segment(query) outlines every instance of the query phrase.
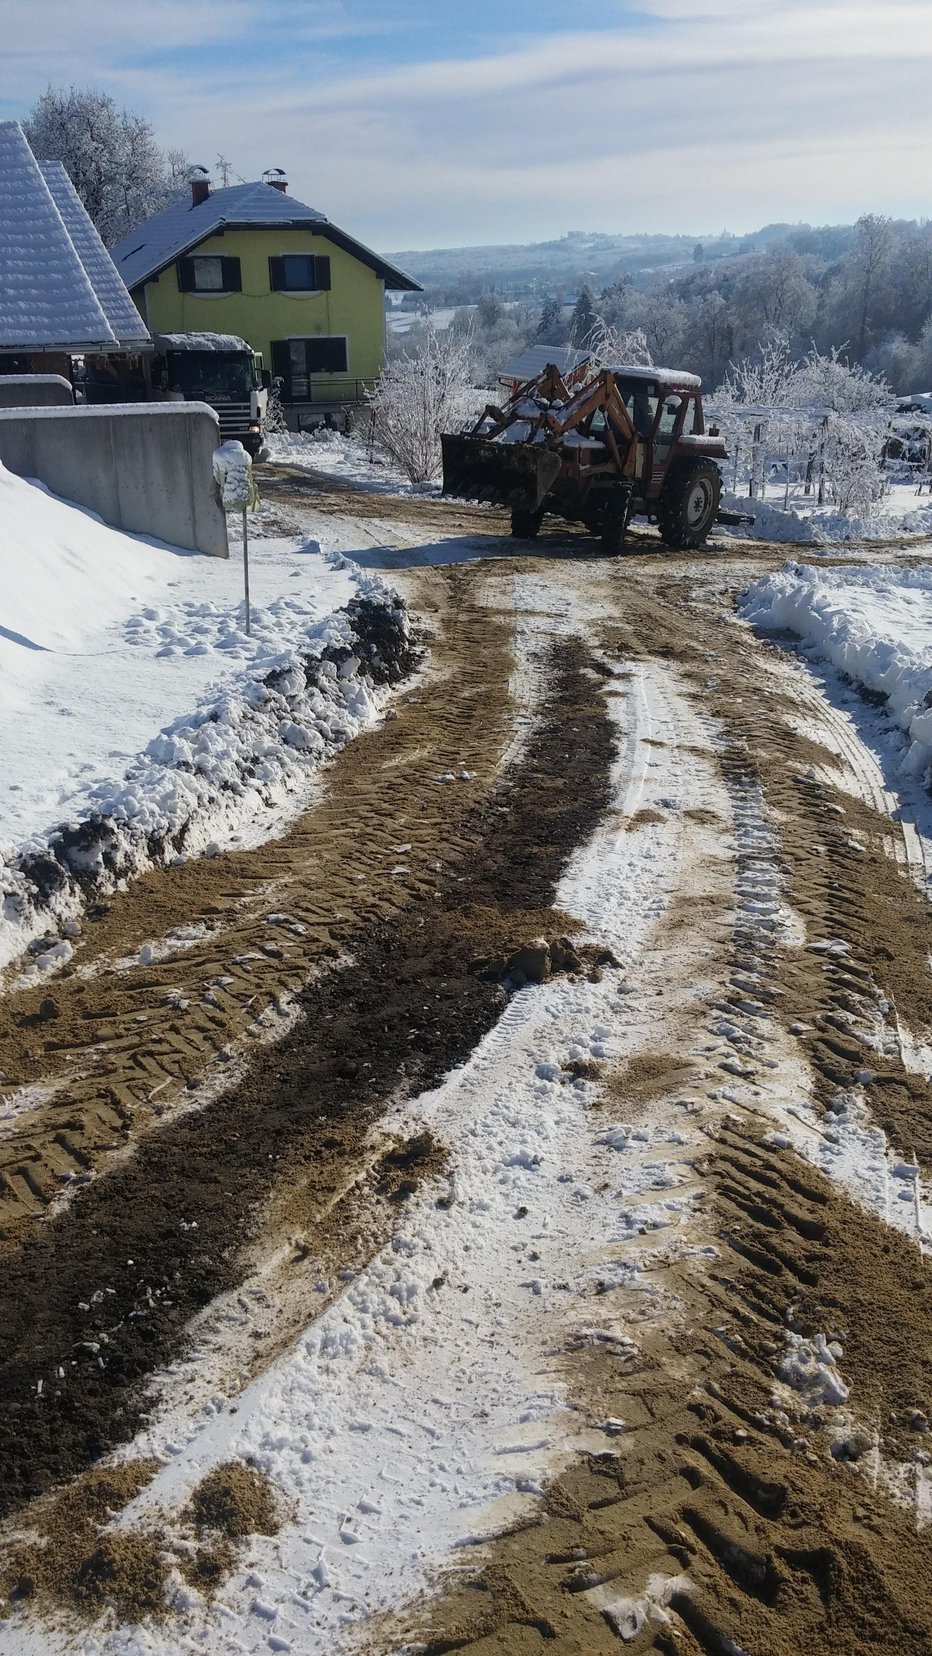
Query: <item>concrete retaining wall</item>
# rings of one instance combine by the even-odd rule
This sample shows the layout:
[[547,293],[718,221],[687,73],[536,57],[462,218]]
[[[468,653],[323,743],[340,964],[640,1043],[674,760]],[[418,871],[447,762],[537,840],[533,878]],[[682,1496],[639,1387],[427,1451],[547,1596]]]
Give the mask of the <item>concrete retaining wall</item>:
[[11,407],[32,407],[74,404],[74,396],[72,387],[68,380],[57,374],[40,374],[6,375],[0,374],[0,408]]
[[204,403],[169,403],[17,409],[0,408],[0,463],[18,476],[39,478],[56,494],[92,510],[111,526],[218,557],[229,556],[225,516],[212,475],[212,455],[220,441],[218,415]]

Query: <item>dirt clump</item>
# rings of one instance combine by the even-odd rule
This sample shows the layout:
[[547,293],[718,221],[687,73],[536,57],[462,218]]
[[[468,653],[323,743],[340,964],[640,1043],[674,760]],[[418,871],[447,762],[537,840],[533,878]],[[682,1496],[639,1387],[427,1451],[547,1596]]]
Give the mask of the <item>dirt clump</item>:
[[193,1490],[189,1504],[181,1516],[202,1536],[207,1532],[233,1542],[239,1542],[254,1534],[269,1536],[278,1533],[282,1520],[279,1502],[269,1478],[257,1468],[238,1461],[230,1461],[213,1468]]
[[659,824],[669,820],[668,815],[653,807],[642,807],[624,821],[626,831],[635,831],[642,827]]
[[137,1621],[146,1616],[158,1618],[169,1613],[165,1590],[170,1563],[160,1536],[150,1529],[112,1529],[110,1525],[160,1470],[159,1461],[141,1460],[89,1471],[53,1496],[39,1501],[27,1516],[31,1531],[30,1539],[11,1545],[3,1564],[4,1596],[11,1605],[34,1600],[45,1612],[67,1610],[93,1618],[104,1605],[111,1605],[122,1621]]
[[446,1167],[448,1160],[447,1150],[429,1131],[425,1131],[387,1150],[381,1157],[374,1173],[374,1185],[378,1193],[393,1202],[401,1202],[414,1194],[425,1179],[438,1176]]

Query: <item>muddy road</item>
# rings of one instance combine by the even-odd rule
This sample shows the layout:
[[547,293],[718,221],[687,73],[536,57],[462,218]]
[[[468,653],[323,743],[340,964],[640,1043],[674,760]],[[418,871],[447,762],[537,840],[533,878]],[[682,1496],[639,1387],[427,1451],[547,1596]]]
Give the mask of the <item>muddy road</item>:
[[[295,470],[264,480],[281,521],[321,539],[338,520],[344,551],[398,586],[423,625],[424,664],[380,725],[345,748],[282,839],[148,875],[90,916],[68,969],[42,990],[13,990],[0,999],[0,1241],[2,1650],[128,1649],[142,1618],[147,1649],[567,1651],[932,1653],[932,1081],[925,1058],[932,1036],[926,802],[902,781],[884,711],[735,618],[734,595],[782,556],[738,543],[674,558],[646,532],[615,560],[561,529],[522,552],[494,513],[349,491]],[[191,1517],[199,1478],[234,1461],[267,1481],[278,1518],[227,1537],[208,1574]],[[118,1466],[58,1572],[42,1566],[100,1462]]]

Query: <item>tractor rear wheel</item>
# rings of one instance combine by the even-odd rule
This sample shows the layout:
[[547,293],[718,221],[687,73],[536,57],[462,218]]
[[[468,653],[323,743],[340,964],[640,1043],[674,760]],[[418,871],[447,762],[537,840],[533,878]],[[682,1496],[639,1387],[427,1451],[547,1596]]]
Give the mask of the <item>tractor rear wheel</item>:
[[662,540],[673,549],[691,549],[700,547],[705,541],[716,519],[721,498],[722,482],[718,467],[712,459],[702,458],[695,461],[678,462],[672,466],[664,483],[657,507],[658,524]]
[[539,533],[544,515],[542,509],[534,510],[526,508],[513,507],[511,514],[511,533],[512,537],[524,539],[536,539]]

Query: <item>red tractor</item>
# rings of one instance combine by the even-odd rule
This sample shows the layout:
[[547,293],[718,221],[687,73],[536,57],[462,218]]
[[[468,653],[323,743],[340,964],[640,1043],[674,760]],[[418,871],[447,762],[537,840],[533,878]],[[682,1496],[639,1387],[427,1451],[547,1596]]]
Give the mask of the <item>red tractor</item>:
[[554,364],[518,388],[503,409],[489,404],[469,434],[443,435],[443,494],[493,503],[511,508],[512,535],[522,538],[536,538],[546,513],[584,523],[609,553],[620,550],[631,517],[637,514],[657,521],[662,539],[672,548],[701,547],[714,524],[754,521],[720,510],[722,481],[718,463],[726,458],[726,446],[715,428],[706,433],[699,378],[686,372],[640,367],[595,370],[584,362],[564,377]]

